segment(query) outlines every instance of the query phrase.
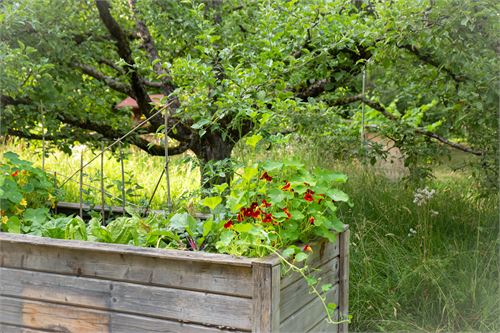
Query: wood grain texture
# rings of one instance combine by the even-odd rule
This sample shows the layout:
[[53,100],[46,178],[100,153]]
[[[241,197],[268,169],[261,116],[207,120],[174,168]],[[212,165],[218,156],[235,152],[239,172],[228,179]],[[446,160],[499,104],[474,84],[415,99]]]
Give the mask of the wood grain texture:
[[0,332],[5,333],[52,333],[55,331],[51,330],[50,331],[46,330],[36,329],[23,327],[12,325],[1,323],[0,324]]
[[[347,226],[346,230],[340,234],[339,243],[340,250],[339,265],[339,313],[340,317],[349,315],[348,301],[349,303],[349,245],[350,231]],[[339,332],[348,333],[348,323],[344,323],[339,325]]]
[[81,249],[53,247],[48,245],[41,245],[13,242],[0,242],[0,266],[12,268],[21,268],[35,271],[48,272],[86,277],[94,277],[117,281],[122,281],[175,288],[194,290],[248,297],[252,297],[253,293],[252,273],[251,267],[205,262],[193,262],[189,260],[174,260],[166,258],[150,257],[141,255],[114,253],[95,251],[89,252]]
[[[121,282],[113,282],[104,280],[36,272],[6,268],[1,268],[1,275],[0,294],[4,296],[19,297],[35,300],[44,301],[106,311],[121,312],[152,317],[204,324],[225,326],[245,330],[250,330],[252,326],[252,300],[230,296],[151,286],[147,286]],[[95,322],[105,322],[104,318],[100,318]],[[92,322],[92,318],[88,318],[87,322]]]
[[[280,331],[284,333],[302,333],[307,332],[317,325],[322,319],[324,317],[325,311],[320,299],[316,297],[310,302],[306,304],[297,312],[288,318],[280,324]],[[338,284],[326,294],[326,302],[338,304]]]
[[[338,241],[335,243],[329,243],[325,241],[311,244],[313,251],[309,256],[305,263],[312,268],[320,266],[331,260],[335,257],[339,255],[339,246]],[[301,275],[294,272],[290,272],[282,278],[281,283],[281,289],[285,288],[296,281],[302,279]]]
[[134,255],[177,260],[183,260],[195,262],[205,262],[250,267],[253,259],[221,254],[203,252],[166,249],[147,248],[118,244],[97,243],[88,241],[66,240],[54,239],[29,235],[5,233],[0,232],[0,252],[3,244],[10,242],[36,245],[39,246],[47,245],[53,247],[65,249],[77,249],[85,251],[91,255],[95,252],[105,253],[116,253],[126,255]]
[[[93,309],[81,308],[69,305],[56,304],[18,298],[0,296],[0,304],[2,304],[2,311],[0,311],[0,328],[2,333],[54,332],[73,333],[92,333],[96,332],[117,333],[220,333],[249,332],[238,330],[230,330],[219,327],[212,327],[155,318],[149,318],[128,314],[102,311]],[[107,326],[93,323],[82,323],[80,318],[95,318],[107,316]],[[24,310],[26,314],[22,316],[26,321],[22,321],[19,316]],[[36,318],[29,318],[29,316],[36,314]]]
[[[303,279],[299,279],[281,290],[280,295],[280,321],[283,321],[298,311],[306,304],[318,296],[311,293],[307,282]],[[316,268],[320,271],[312,275],[319,279],[319,286],[330,283],[334,286],[338,281],[338,256],[328,262]]]
[[255,262],[253,268],[254,293],[253,302],[253,325],[252,332],[257,333],[275,333],[279,332],[279,317],[280,265],[273,266],[267,263],[259,262]]

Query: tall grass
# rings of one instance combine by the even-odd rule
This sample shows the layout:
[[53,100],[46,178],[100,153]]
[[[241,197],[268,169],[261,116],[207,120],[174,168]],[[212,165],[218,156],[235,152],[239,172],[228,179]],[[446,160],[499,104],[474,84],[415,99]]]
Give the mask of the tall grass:
[[[341,207],[340,212],[343,221],[349,224],[351,230],[350,275],[350,312],[353,316],[350,331],[409,331],[442,332],[477,331],[489,332],[500,331],[499,258],[499,227],[498,194],[486,198],[478,196],[472,180],[462,173],[439,170],[439,177],[427,186],[436,189],[436,194],[420,207],[413,202],[415,189],[402,183],[387,180],[372,168],[354,163],[337,162],[323,150],[316,147],[305,148],[298,145],[288,145],[262,153],[257,157],[278,159],[292,155],[300,156],[308,165],[333,168],[346,173],[350,179],[344,189],[351,197],[355,207]],[[127,179],[144,187],[137,191],[136,203],[149,198],[163,167],[163,159],[132,152],[125,161],[125,169],[129,171]],[[178,200],[187,192],[197,188],[199,183],[199,171],[178,158],[173,158],[171,166],[172,190],[174,201]],[[79,154],[69,157],[56,152],[47,159],[45,167],[68,175],[79,168]],[[106,153],[105,174],[108,186],[121,177],[119,162]],[[4,147],[0,150],[13,150],[40,166],[41,160],[34,149],[22,143],[15,146]],[[163,180],[153,202],[155,207],[164,207],[166,188]],[[78,201],[78,184],[67,183],[67,201]],[[100,162],[96,161],[88,170],[87,179],[98,177]],[[239,159],[255,156],[240,148],[235,155]],[[84,198],[99,203],[99,192],[91,192]],[[111,186],[108,190],[119,196],[119,191]],[[88,161],[93,155],[89,150],[84,156]],[[93,185],[99,187],[97,178]]]
[[354,316],[349,330],[362,332],[374,331],[461,332],[465,331],[500,332],[500,296],[499,275],[500,269],[499,246],[499,194],[492,194],[488,197],[480,197],[477,186],[467,170],[453,171],[442,165],[437,171],[437,178],[427,183],[430,189],[436,189],[435,195],[420,206],[413,202],[416,188],[402,182],[391,181],[381,175],[380,170],[354,162],[338,162],[316,147],[299,147],[293,146],[270,153],[279,158],[290,155],[290,148],[311,166],[327,167],[344,172],[350,177],[344,189],[351,197],[355,207],[341,207],[340,212],[343,221],[350,225],[351,234],[350,253],[350,313]]

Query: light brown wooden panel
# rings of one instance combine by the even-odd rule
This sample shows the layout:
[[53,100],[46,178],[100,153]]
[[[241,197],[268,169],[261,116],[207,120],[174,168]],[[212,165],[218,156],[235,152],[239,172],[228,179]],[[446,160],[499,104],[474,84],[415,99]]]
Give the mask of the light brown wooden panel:
[[269,263],[255,262],[253,266],[254,289],[253,308],[253,327],[252,332],[257,333],[268,333],[277,332],[279,327],[280,275],[280,268],[279,264],[273,266]]
[[[52,332],[75,333],[97,333],[101,332],[112,333],[225,333],[249,332],[248,331],[228,330],[216,327],[211,327],[155,318],[149,318],[121,313],[103,311],[66,305],[43,302],[18,298],[0,296],[0,304],[2,304],[2,311],[0,311],[0,326],[2,333],[29,333]],[[82,321],[81,318],[107,318],[101,323],[90,323]]]
[[[280,295],[280,321],[284,321],[290,316],[301,309],[306,304],[313,300],[317,296],[311,293],[307,282],[303,279],[299,279],[281,290]],[[334,286],[338,281],[338,257],[318,267],[319,271],[313,275],[320,280],[318,287],[319,288],[324,284],[330,283]]]
[[0,245],[0,266],[14,268],[22,268],[36,271],[49,272],[87,277],[96,277],[105,279],[171,287],[249,297],[253,296],[252,272],[250,267],[226,264],[219,264],[203,261],[179,260],[157,257],[150,257],[139,255],[97,251],[87,251],[70,247],[66,248],[25,243],[17,243],[2,241]]
[[252,326],[252,300],[238,297],[175,289],[142,285],[120,282],[36,272],[6,268],[0,268],[0,276],[2,280],[0,287],[0,294],[6,296],[13,296],[103,310],[115,311],[181,321],[212,325],[218,325],[250,330]]

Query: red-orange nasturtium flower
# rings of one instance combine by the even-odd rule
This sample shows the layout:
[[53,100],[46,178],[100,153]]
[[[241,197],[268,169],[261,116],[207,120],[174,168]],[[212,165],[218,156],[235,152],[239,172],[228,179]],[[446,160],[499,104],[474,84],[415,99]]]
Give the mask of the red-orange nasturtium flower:
[[285,191],[291,190],[291,184],[289,182],[285,182],[287,183],[281,188],[284,192]]
[[14,177],[18,176],[19,172],[19,170],[17,170],[10,175],[13,177]]
[[259,208],[255,209],[255,210],[251,212],[251,216],[254,218],[258,218],[260,215],[260,209]]
[[237,218],[238,222],[242,222],[244,219],[243,215],[245,214],[238,213],[237,216]]
[[309,202],[313,202],[314,200],[314,199],[311,193],[307,192],[304,196],[304,200],[305,200]]
[[303,249],[304,252],[313,252],[313,249],[307,244],[306,244]]
[[233,224],[232,220],[228,220],[224,225],[224,228],[228,229],[229,228],[233,226]]
[[284,208],[283,209],[283,210],[287,216],[287,217],[289,220],[292,216],[286,207]]
[[271,223],[273,218],[271,213],[268,213],[267,215],[266,213],[262,221],[265,223]]
[[315,218],[312,216],[309,218],[309,223],[312,225],[314,225]]
[[260,178],[261,179],[263,179],[267,181],[272,181],[272,177],[266,172],[264,172]]
[[262,201],[262,205],[265,207],[270,207],[272,204],[268,202],[264,199]]

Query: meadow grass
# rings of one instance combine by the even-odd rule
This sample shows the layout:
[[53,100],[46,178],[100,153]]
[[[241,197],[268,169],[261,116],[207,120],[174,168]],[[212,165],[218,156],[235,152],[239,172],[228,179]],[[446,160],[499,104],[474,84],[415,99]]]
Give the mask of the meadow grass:
[[[299,145],[288,145],[257,154],[241,148],[236,150],[235,157],[242,160],[249,157],[279,159],[292,155],[300,156],[308,165],[326,167],[345,172],[350,178],[344,189],[351,197],[355,207],[342,206],[339,211],[342,220],[351,226],[350,265],[350,312],[353,316],[350,331],[420,331],[425,332],[500,331],[499,258],[499,224],[498,195],[480,197],[473,180],[464,172],[452,172],[440,167],[437,178],[427,184],[429,188],[436,189],[434,196],[419,206],[414,202],[415,188],[402,183],[388,180],[371,167],[352,162],[339,162],[330,157],[324,150],[313,147],[304,148]],[[129,185],[138,184],[145,188],[137,189],[138,197],[130,198],[139,204],[150,197],[163,166],[163,159],[135,151],[127,155],[125,163]],[[199,186],[199,171],[180,157],[173,157],[171,165],[172,192],[174,203]],[[80,166],[78,153],[70,157],[55,151],[46,161],[46,169],[69,175]],[[41,166],[39,148],[18,141],[15,145],[3,146],[0,151],[11,150]],[[110,185],[121,177],[119,161],[106,153],[105,170],[106,184]],[[78,201],[78,184],[67,183],[66,189],[66,201]],[[164,207],[166,191],[164,179],[153,202],[154,207]],[[87,179],[96,178],[92,184],[99,188],[99,159],[87,171]],[[99,191],[86,194],[85,200],[100,201]],[[115,186],[107,189],[118,197],[120,192]],[[85,160],[91,159],[92,152],[86,151]]]

